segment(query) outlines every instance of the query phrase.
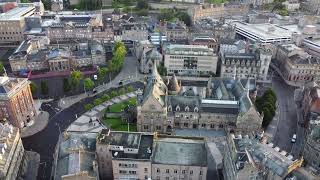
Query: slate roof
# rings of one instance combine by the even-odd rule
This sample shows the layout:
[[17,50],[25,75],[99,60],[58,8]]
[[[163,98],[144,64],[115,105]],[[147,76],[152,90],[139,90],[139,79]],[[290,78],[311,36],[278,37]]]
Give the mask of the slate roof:
[[172,107],[172,111],[176,111],[176,107],[178,106],[180,107],[180,111],[186,111],[186,107],[189,107],[189,111],[194,111],[194,109],[196,106],[199,110],[200,108],[200,101],[199,97],[180,96],[178,96],[168,95],[168,106],[170,106]]

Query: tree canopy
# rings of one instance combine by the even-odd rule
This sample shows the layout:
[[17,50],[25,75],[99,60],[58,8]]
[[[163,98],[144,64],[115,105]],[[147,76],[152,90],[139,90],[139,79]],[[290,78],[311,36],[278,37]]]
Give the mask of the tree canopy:
[[160,12],[159,16],[158,14],[158,20],[161,21],[174,21],[175,19],[179,19],[179,20],[184,22],[187,26],[190,26],[191,24],[191,18],[188,14],[187,12],[179,10],[173,9],[162,9]]
[[3,75],[5,71],[4,66],[1,62],[0,64],[0,75]]
[[277,101],[276,95],[273,91],[272,89],[267,89],[269,90],[266,90],[262,97],[258,97],[256,100],[255,104],[258,111],[264,115],[262,126],[264,128],[266,128],[272,120],[275,114],[276,108],[276,99]]
[[123,42],[118,41],[118,42],[115,43],[113,50],[113,56],[111,60],[110,62],[109,60],[109,70],[114,72],[115,71],[119,71],[121,69],[125,59],[126,53],[127,53],[126,48]]
[[71,84],[73,87],[74,88],[75,88],[79,85],[80,81],[82,78],[82,73],[79,71],[72,71],[70,75],[71,83]]
[[84,81],[83,80],[85,90],[89,90],[93,89],[95,84],[94,83],[90,78],[85,78]]

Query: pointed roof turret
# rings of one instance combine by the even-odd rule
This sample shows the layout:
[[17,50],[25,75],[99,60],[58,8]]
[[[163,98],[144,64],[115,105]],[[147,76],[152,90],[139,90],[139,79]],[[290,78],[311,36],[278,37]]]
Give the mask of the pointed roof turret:
[[171,93],[175,94],[179,92],[181,88],[181,86],[180,86],[176,77],[174,73],[173,75],[169,81],[168,85],[167,88],[168,86],[168,91]]

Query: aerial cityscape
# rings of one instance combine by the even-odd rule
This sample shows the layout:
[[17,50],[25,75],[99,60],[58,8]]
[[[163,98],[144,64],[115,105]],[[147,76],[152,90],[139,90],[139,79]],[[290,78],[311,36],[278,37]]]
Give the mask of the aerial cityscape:
[[76,0],[0,0],[0,180],[320,180],[320,0]]

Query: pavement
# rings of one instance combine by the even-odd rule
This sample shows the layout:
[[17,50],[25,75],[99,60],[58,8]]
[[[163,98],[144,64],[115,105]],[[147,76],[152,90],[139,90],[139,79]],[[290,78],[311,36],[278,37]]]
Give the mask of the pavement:
[[21,130],[21,137],[23,138],[31,136],[41,131],[47,126],[49,119],[49,113],[45,111],[41,111],[37,116],[34,121],[32,125],[26,127]]
[[[99,93],[103,92],[111,88],[116,88],[119,86],[119,82],[122,80],[129,80],[125,82],[127,83],[126,84],[144,79],[145,75],[139,73],[138,68],[138,62],[135,57],[131,56],[129,56],[125,59],[123,67],[120,73],[112,80],[108,83],[100,85],[94,88],[97,92],[96,94],[92,94],[88,95],[89,94],[83,93],[78,95],[61,98],[58,104],[60,108],[64,109],[69,107],[75,103],[78,102],[87,97],[92,97]],[[136,67],[137,68],[132,68],[132,67]]]
[[[78,118],[68,127],[66,131],[81,132],[92,132],[97,133],[101,131],[102,129],[106,128],[108,128],[101,123],[100,123],[99,119],[101,119],[104,114],[107,107],[112,105],[129,99],[133,97],[136,97],[137,93],[137,91],[129,93],[110,99],[111,100],[105,102],[100,105],[96,106],[92,109],[88,111]],[[92,122],[91,123],[88,121],[92,120]]]
[[36,179],[38,175],[38,171],[40,160],[40,155],[38,153],[31,151],[25,151],[25,158],[27,158],[28,163],[27,168],[27,172],[25,178],[24,176],[24,180],[34,180]]

